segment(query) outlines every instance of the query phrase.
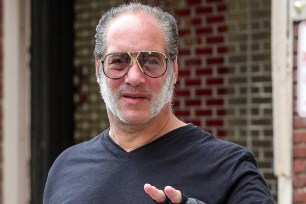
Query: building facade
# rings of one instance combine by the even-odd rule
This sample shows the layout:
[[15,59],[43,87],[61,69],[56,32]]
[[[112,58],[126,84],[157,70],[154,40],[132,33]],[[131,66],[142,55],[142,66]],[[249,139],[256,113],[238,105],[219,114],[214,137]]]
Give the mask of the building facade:
[[[299,33],[297,28],[306,17],[303,12],[304,6],[287,0],[275,1],[258,0],[254,1],[238,0],[178,0],[174,5],[172,0],[148,0],[150,4],[161,6],[176,17],[178,24],[180,37],[179,64],[179,80],[176,88],[173,108],[176,115],[183,120],[197,125],[219,137],[239,144],[248,148],[254,152],[260,170],[278,203],[306,203],[306,119],[298,115],[296,108],[297,95],[296,86],[301,82],[297,80],[297,57]],[[95,27],[103,11],[125,1],[117,0],[100,1],[96,0],[83,1],[76,0],[70,5],[46,1],[40,4],[35,1],[2,0],[0,8],[1,36],[0,93],[0,118],[2,122],[0,127],[1,173],[0,181],[2,185],[0,192],[0,203],[40,203],[42,190],[47,171],[57,154],[70,145],[72,139],[76,144],[95,136],[108,126],[106,111],[96,83],[93,53]],[[68,17],[60,13],[65,8],[72,8],[73,16],[70,21],[61,22]],[[69,68],[66,72],[52,71],[52,65],[61,67],[64,61]],[[60,97],[72,102],[73,109],[69,109],[69,103],[57,102]],[[60,120],[61,113],[71,114],[71,119]],[[57,86],[55,91],[49,87],[68,82],[66,87]],[[51,32],[59,27],[62,33],[56,34]],[[69,45],[65,31],[73,39]],[[74,55],[66,55],[72,47]],[[67,76],[61,81],[56,81],[62,75]],[[68,26],[73,28],[73,33],[67,31]],[[65,131],[52,131],[65,127]],[[57,89],[71,88],[62,92]],[[291,17],[295,11],[298,18]],[[48,81],[48,77],[52,78],[56,82]],[[62,148],[54,150],[58,145]],[[44,80],[38,80],[42,75]],[[41,70],[42,74],[36,74]]]

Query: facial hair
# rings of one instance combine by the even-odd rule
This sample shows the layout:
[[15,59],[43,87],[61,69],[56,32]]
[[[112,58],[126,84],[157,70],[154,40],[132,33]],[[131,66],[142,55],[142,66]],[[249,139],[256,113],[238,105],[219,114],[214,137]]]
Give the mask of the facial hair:
[[[173,66],[169,66],[169,72],[160,92],[155,94],[151,89],[147,88],[142,85],[135,87],[127,87],[127,85],[123,84],[117,90],[113,92],[110,87],[107,83],[108,78],[104,75],[102,70],[100,70],[100,78],[99,83],[101,96],[105,103],[108,110],[112,112],[116,119],[125,124],[144,124],[156,117],[161,111],[165,106],[166,104],[170,103],[170,107],[172,102],[174,90],[173,77]],[[128,88],[129,93],[133,92],[137,93],[141,92],[149,96],[151,100],[150,109],[149,115],[146,120],[134,121],[126,117],[125,116],[120,109],[119,103],[119,99],[122,95]]]

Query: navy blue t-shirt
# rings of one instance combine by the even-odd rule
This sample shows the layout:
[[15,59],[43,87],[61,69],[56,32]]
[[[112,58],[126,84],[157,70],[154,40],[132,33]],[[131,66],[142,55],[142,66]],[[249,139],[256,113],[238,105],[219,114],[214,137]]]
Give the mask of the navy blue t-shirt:
[[149,183],[161,189],[169,185],[181,191],[188,197],[195,198],[208,204],[269,203],[275,203],[264,180],[257,170],[256,162],[252,153],[243,147],[217,138],[196,126],[190,124],[172,131],[152,142],[130,152],[127,152],[115,143],[110,137],[107,130],[91,140],[71,147],[64,151],[55,161],[49,172],[44,194],[44,204],[119,204],[139,204],[154,203],[152,199],[145,193],[143,188],[144,184]]

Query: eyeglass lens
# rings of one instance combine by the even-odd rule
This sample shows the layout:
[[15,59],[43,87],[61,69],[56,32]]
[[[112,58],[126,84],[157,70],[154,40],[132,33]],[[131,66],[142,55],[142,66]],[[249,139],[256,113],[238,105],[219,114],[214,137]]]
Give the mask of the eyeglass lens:
[[165,72],[167,67],[166,64],[166,57],[162,53],[151,51],[146,52],[127,52],[111,53],[106,56],[103,61],[103,65],[104,73],[110,78],[120,78],[124,76],[132,65],[133,61],[137,62],[137,64],[145,74],[151,77],[156,78],[162,76]]

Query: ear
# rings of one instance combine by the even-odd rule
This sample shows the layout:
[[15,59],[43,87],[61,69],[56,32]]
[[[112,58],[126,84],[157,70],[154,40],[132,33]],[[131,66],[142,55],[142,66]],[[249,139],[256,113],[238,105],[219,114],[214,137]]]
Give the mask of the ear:
[[97,56],[95,56],[95,66],[96,74],[97,82],[99,83],[100,78],[99,75],[99,57]]
[[176,83],[178,79],[178,58],[176,55],[173,61],[174,77],[173,84],[177,84]]

